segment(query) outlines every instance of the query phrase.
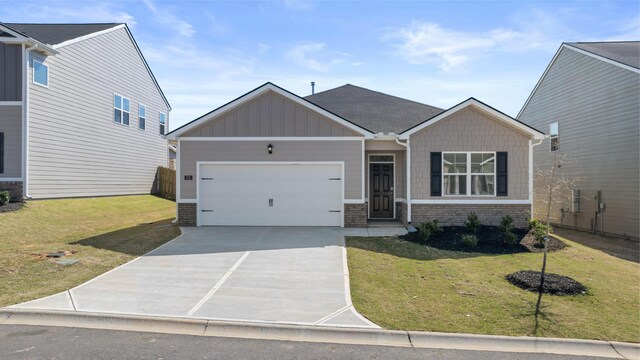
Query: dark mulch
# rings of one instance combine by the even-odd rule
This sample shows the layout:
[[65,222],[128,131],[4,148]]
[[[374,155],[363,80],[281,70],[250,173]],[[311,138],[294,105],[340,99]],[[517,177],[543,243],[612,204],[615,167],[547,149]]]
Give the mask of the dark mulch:
[[0,213],[7,212],[15,211],[21,209],[24,205],[24,203],[22,202],[11,202],[5,205],[1,206],[0,207]]
[[[476,247],[469,247],[462,244],[461,239],[463,235],[469,234],[469,231],[464,226],[443,226],[441,233],[433,236],[425,243],[418,232],[411,233],[399,237],[404,240],[424,245],[443,250],[469,252],[491,254],[510,254],[528,252],[542,252],[544,247],[537,247],[538,243],[528,229],[514,229],[513,232],[517,238],[516,243],[511,245],[505,243],[504,238],[498,226],[492,226],[482,225],[476,235],[479,241]],[[564,248],[566,246],[564,242],[555,238],[551,238],[548,243],[548,251],[551,252]]]
[[[545,276],[545,281],[543,287],[543,293],[560,296],[585,294],[587,292],[587,288],[582,284],[571,278],[555,274],[546,273]],[[538,291],[540,284],[541,272],[535,271],[519,271],[506,276],[506,279],[512,284],[520,288],[531,291],[536,292]]]

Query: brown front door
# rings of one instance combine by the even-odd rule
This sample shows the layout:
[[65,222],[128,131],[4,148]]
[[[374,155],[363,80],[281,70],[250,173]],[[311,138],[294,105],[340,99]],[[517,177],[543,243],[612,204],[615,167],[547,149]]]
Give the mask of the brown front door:
[[394,182],[393,176],[395,172],[393,168],[394,164],[390,163],[370,163],[370,195],[369,203],[370,205],[370,218],[393,218],[394,214],[394,190],[393,186]]

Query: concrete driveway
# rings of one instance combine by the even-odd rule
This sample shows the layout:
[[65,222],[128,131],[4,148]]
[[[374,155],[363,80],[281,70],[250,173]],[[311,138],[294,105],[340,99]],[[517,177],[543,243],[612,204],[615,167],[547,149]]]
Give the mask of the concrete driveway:
[[[183,235],[145,255],[110,271],[66,292],[10,307],[144,315],[224,320],[352,327],[378,327],[354,311],[350,298],[344,239],[345,235],[368,236],[368,229],[270,227],[205,227],[183,229]],[[369,230],[378,232],[403,231],[398,229]]]

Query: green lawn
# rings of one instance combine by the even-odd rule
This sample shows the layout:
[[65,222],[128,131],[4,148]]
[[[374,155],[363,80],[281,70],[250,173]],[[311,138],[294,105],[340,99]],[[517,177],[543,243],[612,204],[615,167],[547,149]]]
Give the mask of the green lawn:
[[[179,235],[179,228],[170,224],[175,216],[175,203],[149,195],[113,197],[30,201],[21,210],[0,214],[0,307],[57,293],[73,287],[149,251]],[[58,265],[52,259],[39,259],[31,254],[77,250],[76,254],[65,258],[81,260],[77,264],[69,266]]]
[[394,237],[380,238],[349,237],[347,243],[352,299],[357,310],[376,323],[387,329],[394,329],[522,336],[562,337],[640,342],[640,264],[623,260],[569,241],[567,248],[548,254],[548,272],[556,273],[574,278],[588,287],[588,294],[573,297],[543,296],[543,311],[537,331],[533,316],[537,294],[514,287],[504,279],[505,275],[520,270],[540,270],[542,254],[525,253],[505,255],[490,255],[439,250],[404,241]]

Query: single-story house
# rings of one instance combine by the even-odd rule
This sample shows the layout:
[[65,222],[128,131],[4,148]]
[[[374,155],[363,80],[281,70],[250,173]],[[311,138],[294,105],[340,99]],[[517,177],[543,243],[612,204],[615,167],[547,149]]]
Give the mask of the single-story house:
[[544,138],[543,133],[473,98],[468,99],[446,110],[351,85],[346,85],[303,98],[271,83],[267,83],[167,134],[167,139],[177,141],[177,220],[183,226],[229,225],[366,227],[369,221],[381,219],[396,220],[406,224],[436,219],[443,224],[461,224],[473,210],[484,224],[496,224],[507,214],[514,218],[516,225],[525,226],[531,212],[532,196],[532,147]]

